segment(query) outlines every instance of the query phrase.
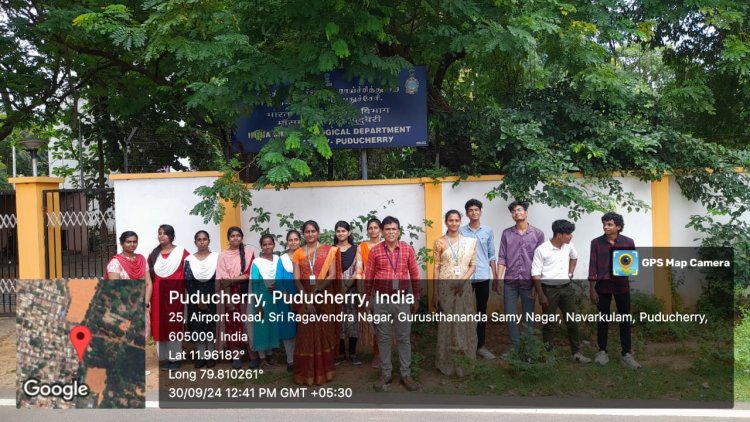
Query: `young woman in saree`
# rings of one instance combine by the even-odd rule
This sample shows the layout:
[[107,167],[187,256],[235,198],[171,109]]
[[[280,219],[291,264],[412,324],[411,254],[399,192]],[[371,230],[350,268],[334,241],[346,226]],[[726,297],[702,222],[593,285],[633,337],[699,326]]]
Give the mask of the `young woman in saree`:
[[[338,350],[339,326],[335,321],[312,320],[298,322],[293,367],[293,379],[296,384],[319,385],[335,379],[335,361]],[[307,221],[301,226],[306,245],[296,251],[293,257],[293,266],[295,282],[298,292],[303,292],[307,300],[325,293],[333,295],[340,294],[340,283],[335,282],[341,278],[340,261],[337,257],[339,248],[319,243],[319,225],[314,221]],[[297,306],[297,312],[302,315],[335,315],[340,312],[340,307],[328,301],[319,304],[307,303]]]

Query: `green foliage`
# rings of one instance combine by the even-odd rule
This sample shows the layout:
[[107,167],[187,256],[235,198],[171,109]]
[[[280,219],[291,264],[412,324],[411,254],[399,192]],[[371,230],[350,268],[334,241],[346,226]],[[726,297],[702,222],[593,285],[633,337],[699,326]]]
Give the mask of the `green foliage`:
[[[79,143],[68,131],[61,131],[56,136],[55,146],[51,146],[53,159],[69,163],[75,162],[75,165],[66,164],[55,166],[53,173],[55,176],[63,178],[72,182],[73,186],[80,188],[96,186],[98,182],[98,156],[99,148],[98,144],[92,144],[81,149]],[[83,163],[83,181],[81,181],[80,172],[81,163]]]
[[413,377],[419,377],[423,370],[425,363],[426,358],[423,354],[418,351],[412,350],[412,357],[410,369],[411,369],[411,373]]
[[[324,84],[323,73],[335,69],[390,88],[400,70],[418,64],[428,67],[429,147],[369,151],[370,178],[450,175],[505,174],[488,197],[519,198],[571,209],[571,219],[593,211],[646,208],[611,175],[614,171],[652,181],[669,171],[678,174],[742,165],[750,134],[750,35],[750,4],[742,0],[697,0],[688,2],[551,0],[482,2],[474,0],[403,2],[370,0],[352,5],[336,0],[209,1],[179,0],[136,0],[120,4],[48,1],[3,3],[4,20],[0,24],[0,100],[0,139],[32,122],[62,121],[97,149],[96,166],[122,170],[126,138],[133,126],[140,128],[130,147],[130,171],[154,171],[164,166],[185,169],[177,158],[189,156],[192,168],[209,168],[217,157],[230,161],[236,119],[259,105],[286,106],[291,116],[273,132],[276,138],[258,154],[242,156],[252,181],[281,188],[298,179],[358,178],[356,153],[330,150],[323,127],[348,123],[358,116],[355,109]],[[198,211],[213,218],[221,208],[203,202]],[[715,185],[695,180],[697,187],[710,193]],[[80,99],[85,106],[78,116],[71,105]],[[227,195],[243,190],[224,186]],[[219,194],[217,188],[201,194]]]
[[509,354],[509,364],[512,371],[529,380],[539,380],[551,377],[554,373],[554,368],[557,361],[553,352],[547,351],[542,341],[534,335],[528,335],[524,334],[518,347],[511,350]]
[[735,336],[734,343],[735,347],[734,354],[735,363],[734,368],[734,388],[735,400],[745,402],[750,400],[750,367],[746,359],[750,346],[750,338],[747,327],[747,316],[745,310],[745,315],[742,320],[742,325],[736,328],[734,332]]
[[731,277],[720,271],[706,272],[706,283],[699,305],[708,312],[718,311],[719,315],[728,306],[733,306],[735,314],[739,315],[739,310],[749,303],[747,290],[750,285],[750,225],[746,219],[750,209],[750,192],[747,188],[750,184],[750,175],[738,173],[727,163],[716,163],[712,171],[703,171],[685,172],[677,178],[683,193],[688,199],[700,203],[708,209],[708,215],[692,215],[687,226],[700,234],[702,248],[730,248],[733,252],[733,283],[728,283],[727,279]]
[[[655,341],[675,340],[682,341],[687,340],[692,337],[694,327],[694,323],[682,322],[655,322],[641,321],[636,326],[634,334],[646,340]],[[642,312],[652,315],[658,314],[662,312],[664,304],[662,300],[654,295],[633,291],[631,294],[631,314],[637,317]]]
[[[750,235],[750,225],[743,221],[731,221],[727,223],[720,222],[713,216],[693,215],[688,226],[697,230],[705,235],[702,241],[702,247],[707,248],[716,246],[730,248],[733,253],[733,278],[731,273],[713,271],[704,273],[707,280],[698,306],[707,312],[726,315],[725,309],[729,306],[733,307],[734,313],[738,315],[740,307],[747,306],[749,300],[747,290],[750,283]],[[716,256],[716,252],[706,254],[707,257]],[[726,282],[730,278],[734,282]]]
[[703,344],[701,347],[701,356],[692,362],[691,369],[694,374],[698,376],[705,376],[714,373],[726,373],[732,366],[734,362],[734,352],[731,348],[719,347],[709,344]]
[[[279,221],[277,226],[282,232],[273,234],[271,220],[272,214],[261,207],[252,208],[253,215],[250,219],[250,231],[262,234],[270,233],[275,236],[277,244],[286,247],[286,233],[290,230],[295,229],[301,232],[304,221],[298,218],[293,214],[276,213],[275,218]],[[379,210],[372,210],[365,214],[357,216],[348,221],[352,229],[352,234],[356,244],[367,237],[366,225],[368,220],[378,217]],[[414,243],[423,235],[425,227],[431,227],[432,223],[430,220],[423,220],[423,226],[409,224],[402,228],[401,239],[414,248]],[[432,263],[432,250],[424,246],[416,250],[417,261],[425,271],[428,264]],[[319,241],[325,244],[332,244],[335,237],[335,231],[331,228],[320,227]],[[395,204],[395,200],[387,200],[380,208],[380,212]]]
[[243,211],[253,204],[251,203],[252,194],[242,183],[238,181],[236,174],[240,169],[241,163],[236,159],[232,159],[224,168],[221,176],[215,180],[211,186],[201,186],[195,189],[194,193],[201,198],[200,202],[191,209],[190,215],[198,215],[203,217],[204,224],[211,221],[215,224],[219,224],[223,220],[225,213],[225,207],[219,199],[231,202],[234,207],[240,206]]
[[734,338],[735,352],[734,350],[735,367],[741,371],[746,371],[750,370],[750,311],[746,307],[742,312],[742,318],[734,330]]
[[[46,140],[64,137],[64,132],[56,128],[53,122],[50,123],[42,125],[33,125],[24,129],[17,128],[10,133],[6,139],[6,142],[0,142],[0,190],[13,190],[13,186],[7,182],[9,177],[12,177],[13,146],[16,152],[16,168],[18,176],[31,176],[33,173],[31,154],[18,142],[30,135]],[[42,176],[49,174],[48,152],[52,149],[53,153],[53,159],[56,158],[54,152],[56,148],[48,143],[40,148],[37,154],[37,170],[39,175]]]

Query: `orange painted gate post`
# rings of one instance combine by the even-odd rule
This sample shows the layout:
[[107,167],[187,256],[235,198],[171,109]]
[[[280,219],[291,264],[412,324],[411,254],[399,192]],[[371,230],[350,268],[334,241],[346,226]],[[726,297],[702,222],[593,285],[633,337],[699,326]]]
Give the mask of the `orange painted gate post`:
[[60,178],[44,177],[18,177],[9,179],[9,182],[15,185],[16,193],[16,201],[19,262],[19,279],[46,279],[45,247],[44,234],[46,229],[44,219],[43,200],[42,196],[44,190],[59,189],[60,185],[64,180]]

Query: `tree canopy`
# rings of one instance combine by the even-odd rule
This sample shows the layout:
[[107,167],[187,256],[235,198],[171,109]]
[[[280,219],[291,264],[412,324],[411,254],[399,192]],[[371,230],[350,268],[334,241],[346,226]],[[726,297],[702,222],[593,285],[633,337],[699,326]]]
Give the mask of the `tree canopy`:
[[[331,151],[321,128],[328,124],[344,124],[355,117],[352,107],[324,84],[323,73],[342,68],[349,75],[392,85],[400,69],[418,64],[428,66],[429,147],[370,151],[370,175],[377,178],[444,175],[505,174],[504,178],[488,196],[517,197],[571,208],[573,218],[587,211],[624,207],[641,208],[644,204],[623,189],[611,172],[622,172],[653,181],[672,171],[688,197],[744,214],[750,201],[748,190],[725,190],[749,181],[734,168],[748,165],[750,47],[750,4],[742,0],[494,0],[431,0],[411,2],[393,0],[245,1],[212,0],[29,2],[2,0],[3,18],[0,22],[1,108],[0,139],[40,121],[65,123],[70,139],[82,131],[85,141],[95,143],[107,168],[122,170],[124,141],[135,126],[139,128],[130,145],[131,170],[153,170],[166,165],[180,168],[179,157],[189,157],[194,168],[246,168],[252,181],[283,187],[296,180],[327,178],[331,166],[335,178],[358,178],[357,153],[344,150]],[[300,126],[285,130],[286,138],[272,141],[259,153],[232,161],[231,139],[237,117],[260,104],[281,104],[300,117]],[[210,196],[220,192],[246,204],[249,198],[227,178],[203,192],[208,198],[201,211],[216,216]]]

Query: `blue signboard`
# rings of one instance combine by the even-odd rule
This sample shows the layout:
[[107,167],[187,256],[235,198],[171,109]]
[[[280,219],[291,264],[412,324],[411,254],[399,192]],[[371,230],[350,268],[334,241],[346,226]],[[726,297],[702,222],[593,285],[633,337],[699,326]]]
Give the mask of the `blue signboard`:
[[[324,132],[332,149],[404,147],[426,146],[428,139],[427,116],[427,89],[426,70],[424,66],[416,66],[412,69],[401,71],[397,88],[389,89],[370,84],[359,84],[357,77],[350,81],[345,80],[343,71],[334,71],[325,75],[326,84],[338,92],[341,97],[348,101],[360,112],[360,116],[350,125],[325,127]],[[271,131],[277,127],[295,126],[299,124],[299,116],[290,115],[285,109],[278,110],[265,106],[254,107],[252,115],[241,118],[238,122],[234,143],[234,149],[250,152],[258,152],[275,134]],[[259,140],[251,135],[260,130],[263,136]]]

